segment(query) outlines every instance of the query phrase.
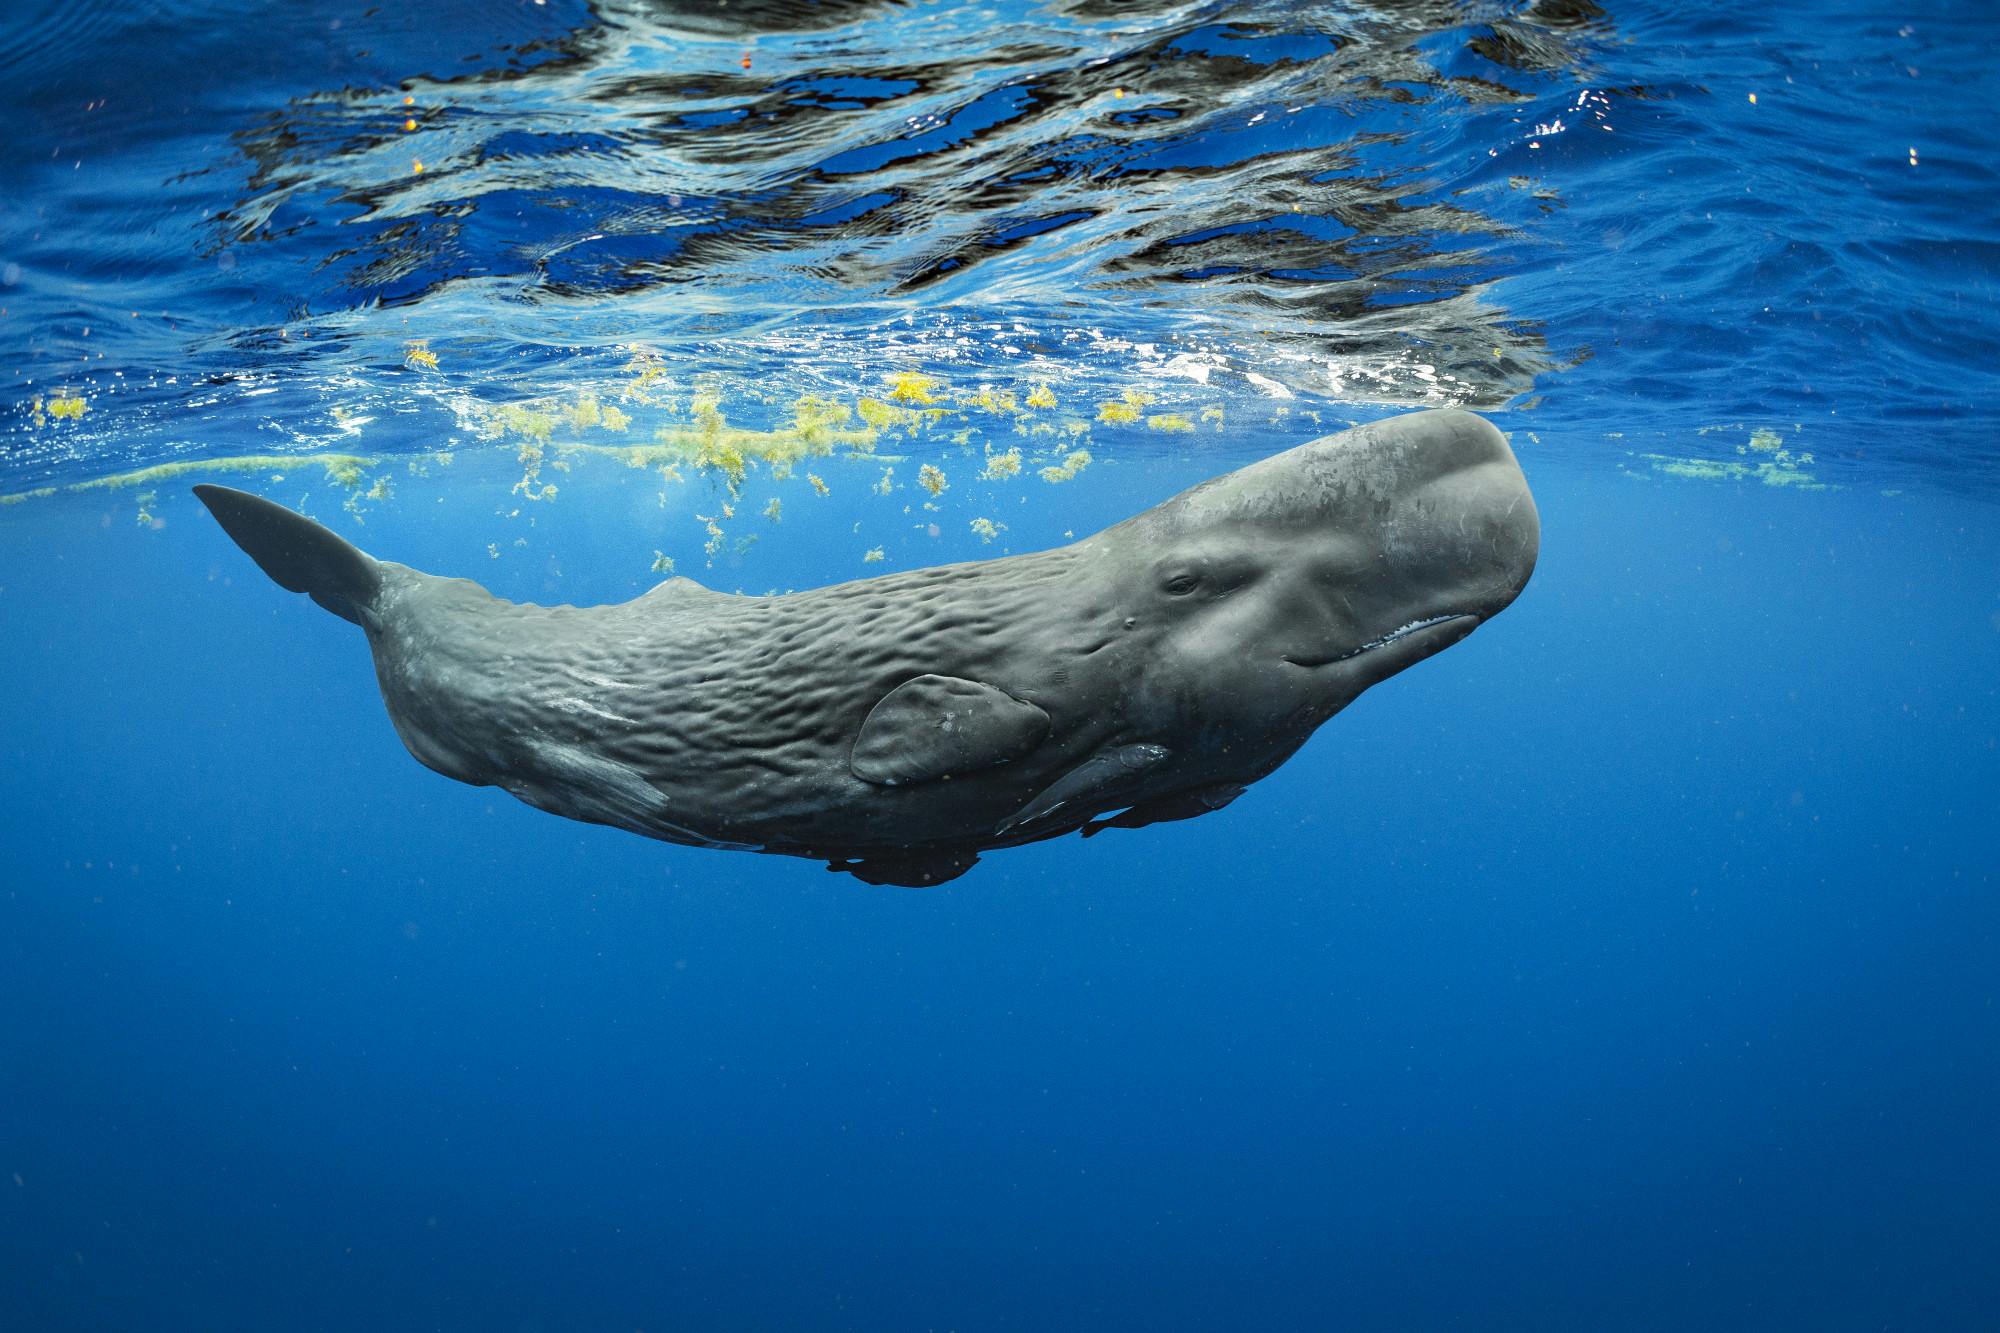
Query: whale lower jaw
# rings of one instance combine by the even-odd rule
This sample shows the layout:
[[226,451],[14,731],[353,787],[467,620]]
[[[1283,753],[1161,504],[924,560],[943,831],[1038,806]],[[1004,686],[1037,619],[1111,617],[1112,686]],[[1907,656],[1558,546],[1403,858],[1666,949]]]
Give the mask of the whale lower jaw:
[[1298,657],[1287,654],[1281,660],[1300,667],[1314,668],[1344,663],[1407,640],[1424,632],[1465,621],[1460,637],[1477,627],[1480,617],[1470,613],[1447,613],[1414,620],[1343,653],[1321,658]]

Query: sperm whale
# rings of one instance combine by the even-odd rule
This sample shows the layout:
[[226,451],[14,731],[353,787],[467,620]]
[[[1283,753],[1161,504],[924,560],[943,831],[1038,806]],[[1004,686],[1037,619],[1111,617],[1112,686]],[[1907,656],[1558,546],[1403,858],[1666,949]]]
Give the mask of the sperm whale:
[[1540,550],[1538,511],[1506,439],[1486,420],[1458,410],[1393,417],[1313,441],[1210,480],[1094,535],[1053,550],[906,572],[769,597],[724,594],[676,577],[623,604],[584,608],[514,604],[464,579],[440,577],[367,555],[321,525],[259,496],[211,484],[194,490],[224,530],[271,578],[364,630],[391,721],[413,756],[436,771],[467,783],[496,786],[543,810],[683,844],[811,857],[868,882],[927,886],[962,875],[985,851],[1031,841],[1198,816],[1228,804],[1367,688],[1461,640],[1516,599]]

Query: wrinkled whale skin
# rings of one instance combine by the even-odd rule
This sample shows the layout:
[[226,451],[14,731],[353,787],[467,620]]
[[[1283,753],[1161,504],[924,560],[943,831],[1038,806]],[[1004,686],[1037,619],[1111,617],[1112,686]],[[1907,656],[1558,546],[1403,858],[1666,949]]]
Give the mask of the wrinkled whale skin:
[[513,604],[474,584],[371,559],[315,523],[261,498],[217,486],[195,488],[225,529],[274,579],[363,627],[395,730],[420,762],[458,781],[499,787],[541,809],[674,842],[811,857],[875,883],[933,884],[960,874],[986,850],[1065,834],[1189,817],[1218,808],[1288,758],[1314,730],[1366,688],[1460,639],[1513,600],[1532,573],[1540,537],[1534,503],[1506,441],[1487,421],[1463,412],[1426,412],[1383,421],[1311,442],[1202,484],[1126,521],[1063,548],[767,596],[725,595],[677,577],[622,605],[586,608]]

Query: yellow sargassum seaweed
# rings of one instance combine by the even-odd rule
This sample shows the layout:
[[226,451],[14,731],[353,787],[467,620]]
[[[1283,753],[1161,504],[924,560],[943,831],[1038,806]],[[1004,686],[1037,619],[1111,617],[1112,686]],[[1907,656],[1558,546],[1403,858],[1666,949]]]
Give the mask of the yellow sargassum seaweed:
[[1015,447],[1001,453],[989,453],[983,470],[980,475],[982,479],[991,481],[1007,479],[1018,474],[1022,466],[1022,456],[1019,448]]
[[1071,480],[1093,461],[1089,451],[1080,449],[1069,453],[1060,465],[1045,467],[1040,471],[1040,476],[1046,483],[1061,483]]
[[183,476],[206,473],[261,472],[285,473],[304,465],[323,466],[328,482],[350,488],[361,485],[363,470],[377,466],[377,458],[342,454],[247,455],[169,462],[59,487],[51,486],[0,498],[0,504],[65,491],[75,492],[148,486]]
[[1137,424],[1143,415],[1143,409],[1154,401],[1153,395],[1142,390],[1127,388],[1120,399],[1101,402],[1098,405],[1097,420],[1107,424]]
[[935,404],[940,400],[936,392],[941,383],[933,377],[913,372],[900,372],[890,376],[887,396],[890,402],[923,406]]

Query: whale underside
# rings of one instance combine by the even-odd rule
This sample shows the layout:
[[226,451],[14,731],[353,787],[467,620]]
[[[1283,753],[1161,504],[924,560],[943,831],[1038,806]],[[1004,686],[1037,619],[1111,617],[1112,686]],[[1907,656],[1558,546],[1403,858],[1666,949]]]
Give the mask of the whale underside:
[[1538,516],[1506,440],[1480,417],[1429,411],[1326,437],[1209,481],[1089,538],[1049,551],[912,571],[771,597],[722,594],[677,577],[624,604],[585,608],[509,603],[474,584],[371,558],[319,524],[250,493],[207,484],[194,490],[225,530],[282,588],[301,593],[365,631],[391,722],[416,759],[459,781],[500,787],[544,810],[677,843],[811,857],[872,883],[935,884],[962,874],[987,850],[1069,834],[1193,817],[1221,808],[1296,750],[1314,729],[1370,685],[1461,639],[1518,595],[1538,555]]

